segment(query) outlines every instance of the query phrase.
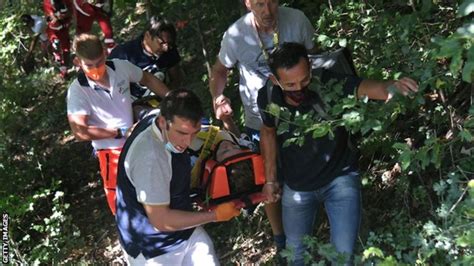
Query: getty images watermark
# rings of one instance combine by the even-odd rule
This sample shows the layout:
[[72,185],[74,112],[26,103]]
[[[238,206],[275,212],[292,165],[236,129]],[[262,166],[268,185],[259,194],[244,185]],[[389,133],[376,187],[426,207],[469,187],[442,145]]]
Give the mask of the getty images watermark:
[[9,228],[9,216],[7,213],[3,213],[2,216],[2,231],[1,229],[2,235],[1,237],[2,241],[2,261],[4,264],[8,264],[9,262],[9,234],[8,236]]

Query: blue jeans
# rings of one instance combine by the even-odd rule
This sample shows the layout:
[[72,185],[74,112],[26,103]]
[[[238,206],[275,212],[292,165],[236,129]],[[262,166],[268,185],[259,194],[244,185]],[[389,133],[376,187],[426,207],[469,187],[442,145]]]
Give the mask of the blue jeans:
[[314,224],[320,203],[324,203],[325,208],[329,219],[331,243],[339,253],[345,253],[347,256],[346,264],[351,264],[353,251],[356,241],[360,222],[361,204],[360,179],[357,172],[344,176],[340,176],[325,186],[313,191],[294,191],[285,184],[283,188],[282,207],[283,225],[287,240],[287,248],[293,250],[294,258],[290,261],[292,265],[304,265],[303,255],[305,250],[303,242],[303,236],[312,234]]

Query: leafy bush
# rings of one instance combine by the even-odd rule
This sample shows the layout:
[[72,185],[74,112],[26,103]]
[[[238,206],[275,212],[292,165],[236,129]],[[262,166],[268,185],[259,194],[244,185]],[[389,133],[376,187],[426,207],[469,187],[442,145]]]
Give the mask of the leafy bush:
[[[302,116],[290,121],[278,107],[272,111],[281,114],[281,132],[291,123],[299,124],[301,133],[310,132],[315,138],[330,133],[335,126],[344,126],[362,137],[360,142],[364,208],[356,264],[398,264],[473,265],[474,172],[473,149],[474,119],[472,76],[474,64],[472,1],[393,1],[325,1],[293,0],[280,3],[301,8],[317,28],[316,42],[325,51],[344,45],[351,49],[360,76],[376,79],[396,79],[407,75],[420,81],[420,92],[410,99],[398,97],[387,103],[349,97],[340,101],[334,87],[315,86],[332,106],[330,113],[334,121],[321,123]],[[93,255],[101,238],[96,237],[97,231],[113,238],[115,230],[104,200],[99,198],[103,206],[95,207],[95,196],[103,193],[97,184],[97,162],[86,155],[90,152],[89,143],[71,143],[64,102],[67,85],[56,79],[53,64],[41,65],[28,76],[19,69],[29,36],[19,23],[20,12],[41,13],[40,5],[5,5],[0,12],[0,71],[3,75],[0,81],[0,209],[10,215],[10,242],[12,262],[27,263],[85,262],[89,263],[104,262],[112,259],[97,260]],[[180,24],[178,46],[183,57],[186,87],[197,91],[204,103],[210,102],[208,91],[208,67],[215,61],[223,31],[245,11],[239,1],[229,0],[222,1],[170,0],[155,5],[152,1],[116,1],[113,24],[118,40],[125,40],[140,33],[148,15],[163,15]],[[259,210],[253,217],[235,219],[230,224],[216,224],[207,226],[224,263],[262,263],[272,259],[264,256],[272,252],[268,222]],[[339,258],[328,243],[327,221],[322,220],[316,235],[305,240],[310,247],[306,261],[322,264]],[[240,108],[236,76],[233,72],[226,92],[233,101],[235,111]],[[207,111],[211,114],[210,103]]]
[[[364,136],[360,144],[363,155],[361,163],[367,166],[364,175],[365,215],[373,223],[363,225],[361,242],[362,246],[358,263],[394,265],[403,264],[473,264],[473,204],[472,183],[474,171],[473,150],[473,116],[474,110],[472,85],[463,83],[458,79],[471,83],[474,71],[473,24],[472,19],[461,26],[461,20],[472,12],[472,1],[465,1],[460,5],[456,17],[449,2],[426,6],[426,1],[420,10],[401,6],[391,17],[383,14],[394,7],[376,4],[370,5],[364,2],[345,1],[331,9],[325,8],[317,23],[319,30],[318,42],[324,47],[331,48],[338,45],[351,47],[362,76],[372,78],[396,79],[402,76],[410,76],[420,81],[420,92],[410,98],[396,97],[387,103],[373,102],[351,96],[340,101],[336,84],[309,88],[320,92],[330,109],[328,113],[337,119],[329,121],[312,121],[310,115],[297,115],[291,120],[287,110],[274,105],[269,108],[269,112],[280,117],[278,132],[288,131],[289,124],[297,125],[299,129],[293,138],[286,141],[301,144],[304,140],[301,133],[308,133],[317,138],[331,133],[334,127],[343,126],[353,133],[358,133]],[[306,240],[310,248],[309,259],[337,260],[335,254],[314,239]],[[391,193],[381,199],[375,193]],[[432,17],[443,18],[442,22],[433,21]],[[438,36],[439,29],[447,37]],[[461,98],[470,95],[470,100]]]

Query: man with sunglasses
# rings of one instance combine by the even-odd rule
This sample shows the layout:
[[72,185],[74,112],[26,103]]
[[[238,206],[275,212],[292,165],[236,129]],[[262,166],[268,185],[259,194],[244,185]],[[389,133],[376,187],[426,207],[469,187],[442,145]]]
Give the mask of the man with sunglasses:
[[[287,247],[295,251],[291,265],[304,265],[304,252],[303,237],[311,234],[319,204],[323,202],[329,218],[331,241],[337,252],[346,256],[345,264],[352,264],[352,257],[359,226],[361,209],[360,182],[358,166],[358,152],[349,141],[350,135],[345,128],[340,127],[333,129],[333,136],[326,135],[315,139],[310,132],[304,135],[304,142],[301,147],[295,143],[284,145],[287,139],[295,137],[296,126],[291,123],[288,130],[277,134],[278,119],[269,113],[268,107],[270,103],[286,108],[294,119],[297,113],[301,115],[313,115],[313,119],[330,120],[322,109],[330,103],[325,103],[319,95],[308,87],[317,79],[312,77],[310,63],[305,47],[296,43],[285,43],[270,55],[269,65],[273,75],[269,77],[275,85],[271,90],[263,89],[259,91],[258,102],[263,121],[261,132],[261,146],[265,164],[266,186],[263,191],[272,202],[282,199],[283,226],[287,239]],[[337,87],[329,85],[333,80],[342,83],[342,91],[343,97],[354,94],[360,98],[366,96],[370,99],[381,100],[389,100],[392,96],[389,86],[404,95],[412,94],[418,90],[417,82],[409,78],[403,78],[398,80],[382,81],[364,79],[354,76],[340,74],[322,70],[322,74],[318,75],[323,85],[327,86],[334,93]],[[279,182],[283,182],[283,190],[280,189]]]
[[73,49],[76,54],[74,63],[81,68],[77,78],[69,87],[67,95],[67,111],[69,124],[76,139],[80,141],[91,141],[98,158],[108,204],[113,214],[115,214],[115,190],[118,159],[127,134],[133,123],[132,105],[129,86],[130,82],[140,82],[162,97],[169,91],[164,83],[149,73],[144,71],[127,61],[115,59],[110,61],[106,60],[106,50],[97,36],[90,34],[81,34],[76,36],[73,45]]
[[[152,17],[149,21],[146,29],[142,35],[135,39],[115,47],[110,54],[108,58],[114,58],[127,60],[144,70],[153,74],[166,83],[170,89],[175,89],[179,87],[181,78],[181,70],[179,64],[181,58],[175,45],[176,39],[176,28],[167,20],[156,17]],[[133,98],[137,99],[147,95],[151,92],[138,84],[131,84],[131,93]]]

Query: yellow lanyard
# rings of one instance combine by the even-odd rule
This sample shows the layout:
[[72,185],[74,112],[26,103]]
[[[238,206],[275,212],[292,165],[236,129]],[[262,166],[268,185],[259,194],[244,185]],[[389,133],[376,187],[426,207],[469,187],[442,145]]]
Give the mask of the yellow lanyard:
[[[253,26],[256,32],[257,38],[259,45],[259,46],[262,51],[264,57],[267,62],[268,62],[269,58],[269,55],[267,50],[266,50],[262,41],[255,22],[255,17],[253,20]],[[276,30],[274,31],[272,40],[273,42],[274,48],[278,47],[279,43],[279,34],[278,23],[276,26]]]
[[211,153],[211,149],[216,139],[217,134],[220,130],[220,128],[216,126],[210,125],[207,132],[199,132],[197,137],[202,137],[207,134],[205,141],[201,149],[201,152],[191,172],[191,188],[195,188],[198,187],[200,179],[202,175],[202,162],[209,157]]

